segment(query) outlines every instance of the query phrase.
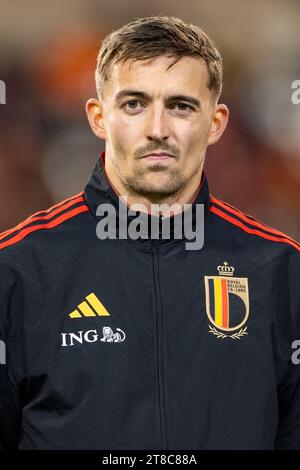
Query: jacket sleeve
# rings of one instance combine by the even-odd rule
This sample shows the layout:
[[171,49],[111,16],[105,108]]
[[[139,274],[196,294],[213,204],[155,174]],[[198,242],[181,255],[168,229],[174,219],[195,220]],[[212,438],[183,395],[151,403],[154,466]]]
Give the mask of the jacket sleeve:
[[16,282],[13,278],[12,272],[6,267],[0,264],[0,449],[17,449],[20,434],[22,409],[21,408],[21,399],[18,382],[16,375],[16,350],[15,345],[16,339],[16,333],[14,330],[14,323],[11,318],[14,310],[17,306]]
[[275,327],[275,354],[278,392],[278,403],[279,417],[278,430],[275,445],[275,449],[287,449],[300,450],[300,256],[296,251],[286,258],[287,263],[282,264],[279,273],[274,281],[276,284],[276,304],[274,308],[276,312]]

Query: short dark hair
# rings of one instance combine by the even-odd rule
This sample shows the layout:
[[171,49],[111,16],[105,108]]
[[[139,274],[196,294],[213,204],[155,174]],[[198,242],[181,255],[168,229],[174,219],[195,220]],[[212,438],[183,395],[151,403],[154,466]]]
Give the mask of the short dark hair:
[[175,64],[181,57],[190,56],[202,59],[206,64],[208,73],[209,81],[207,85],[217,100],[220,96],[222,89],[223,71],[222,58],[214,43],[201,28],[192,24],[188,24],[178,18],[162,15],[139,18],[127,24],[106,36],[102,42],[97,59],[97,65],[95,73],[97,93],[99,97],[103,97],[104,84],[108,81],[110,68],[113,63],[129,61],[145,60],[164,55],[177,59],[170,64],[168,68]]

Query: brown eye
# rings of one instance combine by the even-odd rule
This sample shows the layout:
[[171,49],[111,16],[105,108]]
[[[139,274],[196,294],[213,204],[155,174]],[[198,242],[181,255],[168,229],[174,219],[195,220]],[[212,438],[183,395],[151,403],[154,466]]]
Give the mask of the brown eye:
[[193,108],[189,105],[185,103],[177,103],[173,106],[175,107],[178,106],[178,109],[181,111],[187,111],[185,110],[189,109],[193,110]]

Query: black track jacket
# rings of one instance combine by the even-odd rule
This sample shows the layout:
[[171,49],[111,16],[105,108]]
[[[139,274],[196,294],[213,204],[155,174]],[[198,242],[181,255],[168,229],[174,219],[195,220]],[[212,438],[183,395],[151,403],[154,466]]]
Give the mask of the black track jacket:
[[0,443],[1,448],[37,449],[300,449],[300,353],[300,287],[299,243],[210,195],[205,173],[192,207],[204,204],[204,243],[202,249],[187,251],[184,238],[175,238],[172,229],[169,238],[97,238],[96,229],[101,218],[96,213],[99,204],[113,204],[118,217],[119,199],[105,173],[105,155],[104,151],[95,166],[85,190],[45,211],[38,212],[0,236]]

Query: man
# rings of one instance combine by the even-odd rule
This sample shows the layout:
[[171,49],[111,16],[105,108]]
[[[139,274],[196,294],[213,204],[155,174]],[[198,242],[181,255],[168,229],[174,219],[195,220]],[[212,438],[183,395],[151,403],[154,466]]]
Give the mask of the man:
[[[288,236],[267,226],[210,195],[203,167],[206,148],[221,137],[228,121],[228,108],[218,102],[222,86],[222,59],[214,44],[202,30],[179,19],[162,15],[136,20],[109,35],[103,42],[99,53],[96,74],[98,98],[88,100],[86,108],[92,131],[107,144],[83,192],[33,216],[0,236],[1,291],[1,338],[6,344],[7,363],[1,366],[0,441],[4,448],[35,449],[300,449],[300,368],[293,349],[300,337],[299,244]],[[202,244],[186,249],[189,235],[203,233]],[[178,230],[179,218],[189,214],[189,233]],[[168,236],[164,236],[163,225],[171,221]],[[158,220],[158,231],[154,237],[150,229]],[[135,217],[140,215],[139,224],[143,236],[139,236]],[[106,215],[112,207],[116,220]],[[139,214],[133,212],[138,203]]]

